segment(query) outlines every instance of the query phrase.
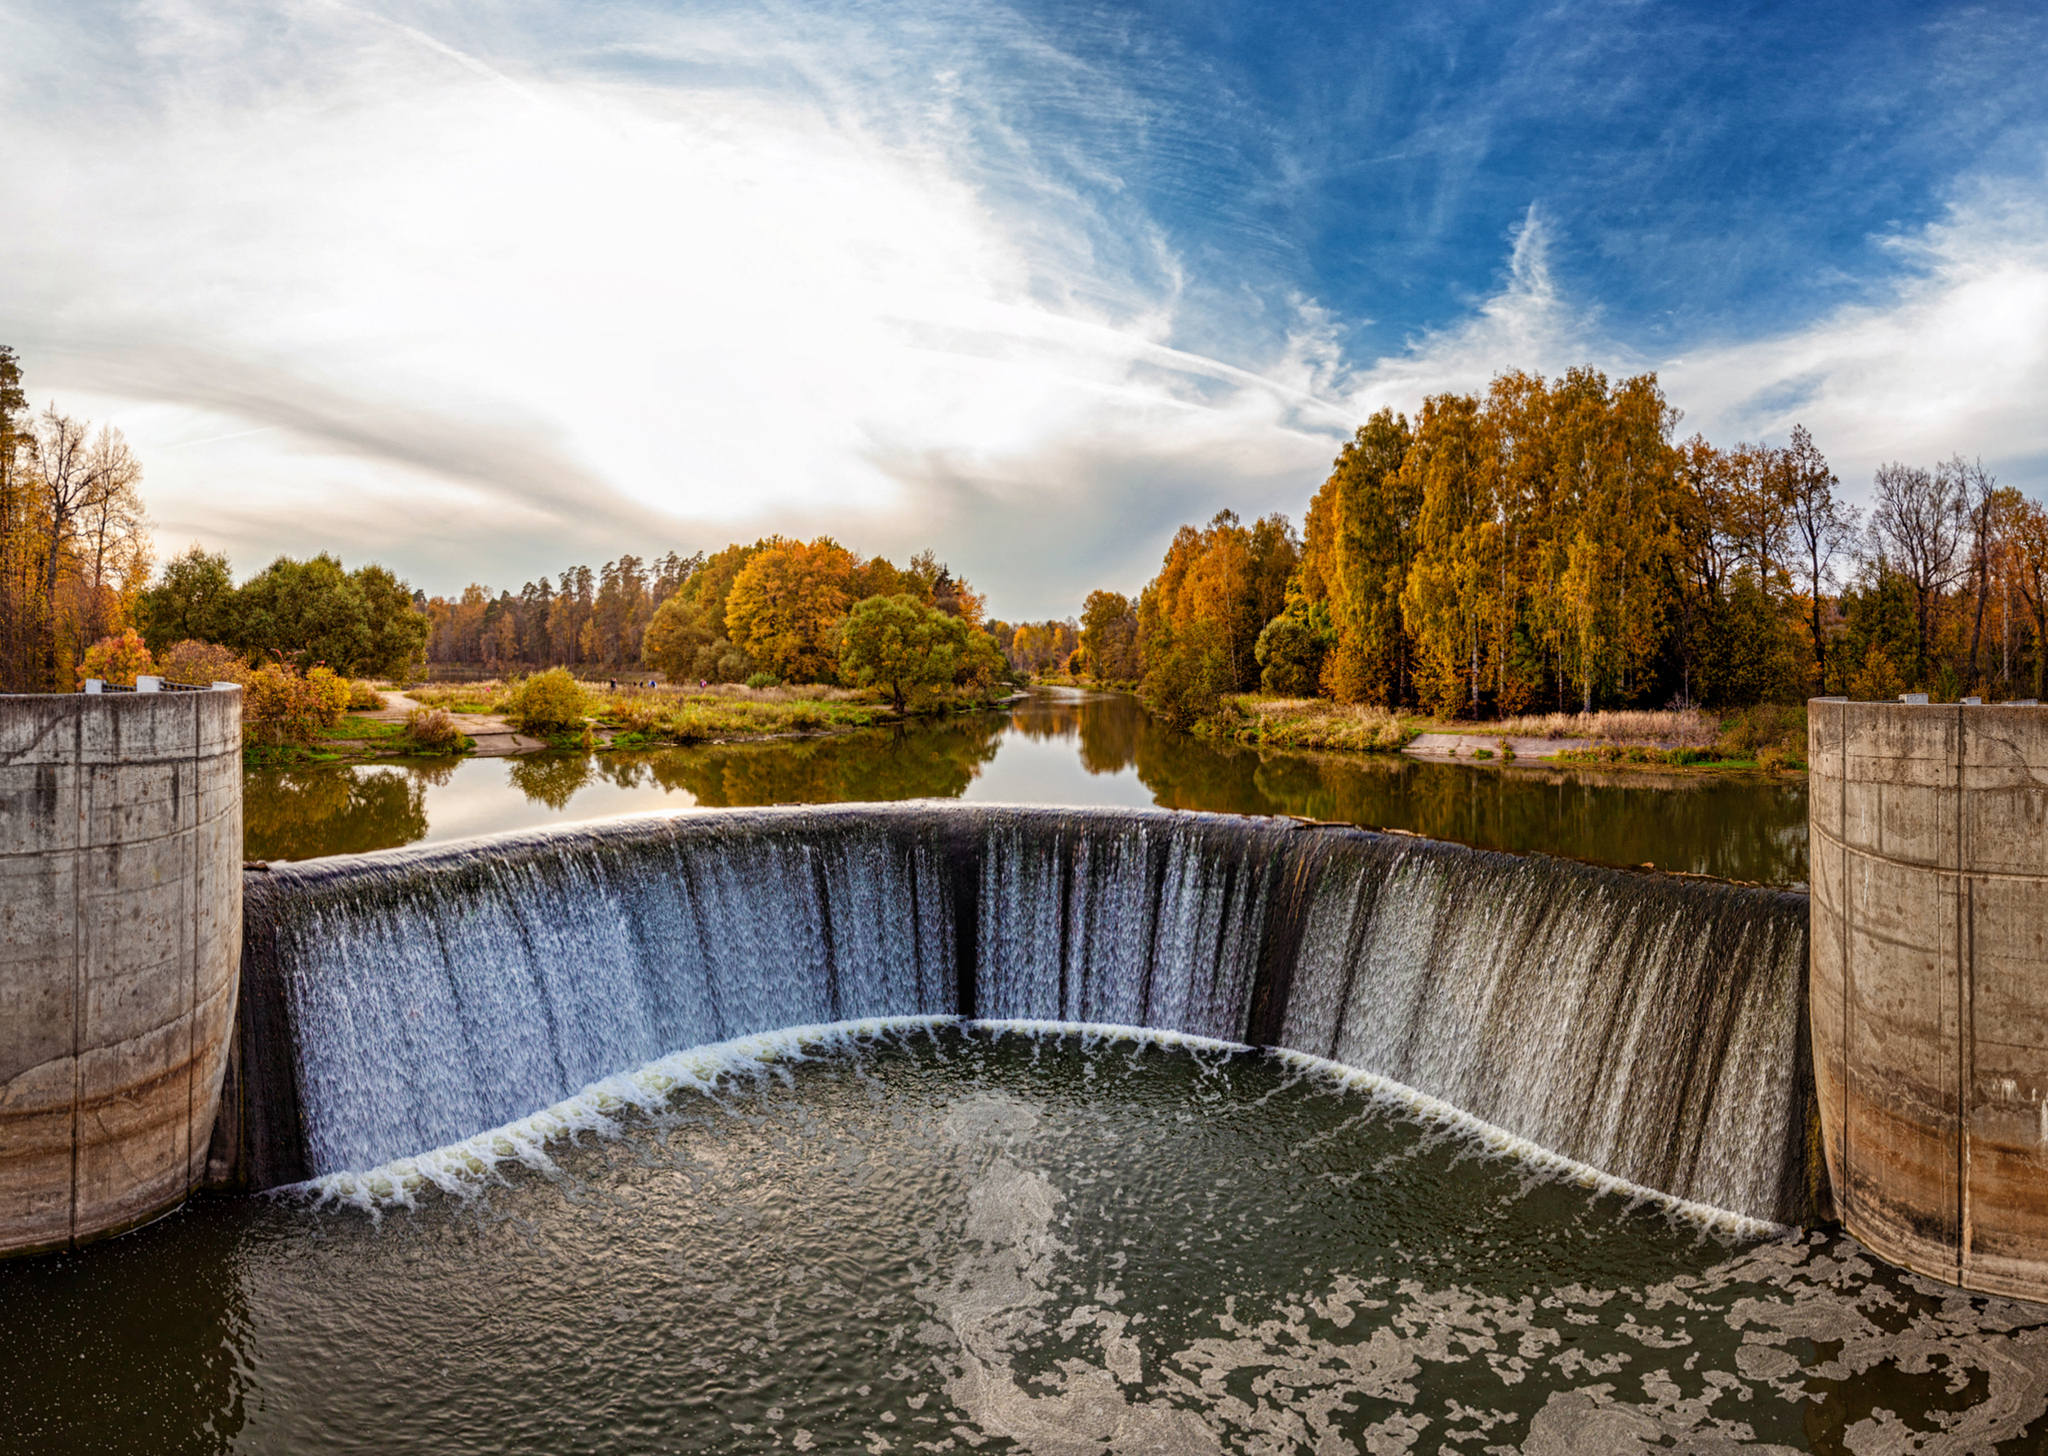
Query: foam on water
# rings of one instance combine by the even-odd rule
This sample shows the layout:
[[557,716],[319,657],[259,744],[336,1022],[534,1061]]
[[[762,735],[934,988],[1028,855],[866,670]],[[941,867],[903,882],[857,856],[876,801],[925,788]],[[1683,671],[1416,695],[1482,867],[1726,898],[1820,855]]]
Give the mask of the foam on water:
[[962,1016],[1023,1024],[1117,1026],[1229,1045],[1278,1046],[1426,1109],[1452,1109],[1571,1175],[1772,1226],[1808,1218],[1809,1091],[1804,1030],[1804,897],[1362,833],[1227,816],[916,804],[657,816],[297,866],[253,876],[244,1028],[282,1025],[290,1044],[289,1084],[249,1094],[294,1109],[282,1137],[300,1140],[301,1162],[270,1182],[333,1178],[327,1197],[377,1203],[360,1169],[390,1181],[391,1195],[527,1156],[619,1109],[799,1046],[819,1028]]
[[739,1085],[783,1072],[791,1063],[847,1055],[869,1041],[922,1034],[948,1024],[1031,1039],[1077,1037],[1090,1054],[1106,1053],[1120,1044],[1158,1046],[1205,1057],[1272,1055],[1304,1080],[1358,1097],[1378,1113],[1406,1121],[1482,1157],[1516,1164],[1536,1180],[1570,1184],[1594,1196],[1615,1195],[1631,1207],[1649,1207],[1704,1230],[1744,1240],[1794,1233],[1783,1225],[1688,1200],[1633,1183],[1562,1155],[1389,1078],[1309,1054],[1282,1049],[1262,1049],[1192,1034],[1126,1024],[1007,1018],[969,1021],[947,1016],[864,1019],[792,1028],[668,1054],[632,1071],[601,1079],[549,1108],[447,1146],[361,1171],[337,1172],[277,1191],[318,1205],[346,1206],[374,1213],[393,1207],[411,1208],[428,1187],[459,1197],[475,1196],[502,1179],[501,1169],[510,1163],[547,1174],[556,1169],[548,1148],[591,1136],[616,1137],[632,1112],[660,1112],[679,1096],[697,1094],[721,1102]]

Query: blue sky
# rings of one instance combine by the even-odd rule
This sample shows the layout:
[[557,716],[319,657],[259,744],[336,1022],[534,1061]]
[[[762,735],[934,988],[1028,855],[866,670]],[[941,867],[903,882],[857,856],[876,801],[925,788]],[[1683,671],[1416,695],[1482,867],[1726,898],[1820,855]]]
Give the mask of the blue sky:
[[519,583],[576,561],[817,530],[897,557],[930,543],[1013,616],[1065,615],[1091,585],[1141,585],[1175,525],[1221,508],[1299,513],[1343,436],[1372,408],[1481,385],[1503,368],[1657,370],[1692,428],[1728,444],[1810,426],[1855,496],[1881,461],[1979,454],[2009,484],[2048,489],[2048,15],[2038,6],[878,4],[802,6],[152,2],[0,5],[0,338],[22,351],[33,395],[120,425],[141,451],[161,549],[220,545],[248,572],[281,551],[382,559],[430,590]]

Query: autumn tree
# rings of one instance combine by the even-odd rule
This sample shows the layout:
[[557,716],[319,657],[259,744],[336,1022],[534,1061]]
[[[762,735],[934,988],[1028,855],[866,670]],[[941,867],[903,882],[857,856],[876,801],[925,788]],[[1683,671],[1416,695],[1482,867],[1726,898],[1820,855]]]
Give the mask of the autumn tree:
[[1203,530],[1184,525],[1169,545],[1159,574],[1141,596],[1137,613],[1139,645],[1146,681],[1174,682],[1176,701],[1191,702],[1257,686],[1256,644],[1265,624],[1285,608],[1287,584],[1299,559],[1300,546],[1286,517],[1273,513],[1246,528],[1234,511],[1220,511]]
[[1927,682],[1931,676],[1930,625],[1940,595],[1953,585],[1959,576],[1958,555],[1967,520],[1960,477],[1946,470],[1932,472],[1894,462],[1877,469],[1870,526],[1887,563],[1900,574],[1912,591],[1915,610],[1914,661],[1909,665],[1916,681]]
[[1671,523],[1676,461],[1669,437],[1675,418],[1652,375],[1633,378],[1612,389],[1599,371],[1574,368],[1551,388],[1549,403],[1549,528],[1545,535],[1533,606],[1536,625],[1559,679],[1576,689],[1580,710],[1589,712],[1596,700],[1629,703],[1648,682],[1650,667],[1664,643],[1674,541]]
[[2024,500],[2011,504],[2006,521],[2006,539],[2009,545],[2011,581],[2031,614],[2034,630],[2033,697],[2048,697],[2048,511],[2037,501]]
[[1090,674],[1097,683],[1135,681],[1143,674],[1138,652],[1138,621],[1133,604],[1121,593],[1098,590],[1090,592],[1084,603],[1079,634]]
[[1419,499],[1413,560],[1400,599],[1403,624],[1417,646],[1416,686],[1421,702],[1433,712],[1452,715],[1467,707],[1476,716],[1480,707],[1489,595],[1503,538],[1494,492],[1495,476],[1479,401],[1471,396],[1443,395],[1426,400],[1411,447],[1402,461],[1406,492]]
[[1978,681],[1983,622],[1989,595],[1994,549],[1999,534],[2001,498],[1995,477],[1984,469],[1981,460],[1965,463],[1959,454],[1943,467],[1954,478],[1956,491],[1967,520],[1969,540],[1967,571],[1973,585],[1974,606],[1967,658],[1966,682],[1974,684]]
[[837,652],[831,629],[850,605],[858,562],[851,552],[827,536],[808,543],[777,539],[749,560],[734,579],[723,612],[732,642],[762,667],[788,682],[831,682],[836,675]]
[[[1376,413],[1341,450],[1330,475],[1310,503],[1304,526],[1301,561],[1283,613],[1293,620],[1270,648],[1305,672],[1313,659],[1321,687],[1339,701],[1389,704],[1407,697],[1412,652],[1400,604],[1415,551],[1415,523],[1421,502],[1416,477],[1400,470],[1413,439],[1406,418],[1384,409]],[[1321,657],[1314,651],[1326,632],[1313,618],[1320,603],[1334,637]]]
[[723,681],[752,673],[753,660],[733,644],[726,614],[728,597],[739,574],[754,557],[780,543],[780,537],[744,545],[735,543],[709,556],[655,612],[643,640],[642,659],[675,681],[690,677]]
[[1828,679],[1826,635],[1823,624],[1823,601],[1832,579],[1834,561],[1853,546],[1859,527],[1858,512],[1833,494],[1839,482],[1803,425],[1795,425],[1783,459],[1794,553],[1800,565],[1814,665],[1814,681],[1825,692]]

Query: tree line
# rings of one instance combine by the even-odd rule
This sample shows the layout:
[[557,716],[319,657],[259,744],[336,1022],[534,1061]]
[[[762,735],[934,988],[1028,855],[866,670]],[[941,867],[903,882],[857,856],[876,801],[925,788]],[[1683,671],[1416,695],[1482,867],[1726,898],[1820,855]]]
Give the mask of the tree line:
[[119,431],[67,416],[53,405],[31,414],[15,350],[0,345],[0,692],[71,691],[74,668],[94,642],[120,629],[152,570],[149,524],[138,491],[142,468]]
[[1867,520],[1840,497],[1840,482],[1803,426],[1782,446],[1673,438],[1680,418],[1650,374],[1615,383],[1583,367],[1554,380],[1511,371],[1482,393],[1431,396],[1415,419],[1384,409],[1360,426],[1309,503],[1302,532],[1277,513],[1247,525],[1230,511],[1177,532],[1156,575],[1135,600],[1102,590],[1086,599],[1075,666],[1104,681],[1135,681],[1172,718],[1204,717],[1222,693],[1256,690],[1476,718],[1599,707],[1750,704],[1828,692],[1875,699],[1922,689],[1940,698],[2042,696],[2048,644],[2048,511],[1960,456],[1930,467],[1892,463],[1877,471]]
[[517,594],[472,583],[458,598],[424,598],[420,606],[431,624],[429,659],[505,672],[556,666],[618,672],[651,669],[673,681],[742,682],[764,676],[785,682],[834,683],[840,679],[840,627],[859,604],[878,599],[907,598],[920,612],[946,619],[990,640],[981,654],[997,650],[984,620],[985,599],[927,550],[900,569],[885,557],[864,558],[828,536],[806,541],[772,536],[686,557],[672,551],[648,561],[627,553],[595,570],[580,565],[524,585]]
[[[138,461],[116,429],[95,429],[52,408],[31,415],[15,351],[0,346],[0,689],[18,692],[73,691],[92,674],[120,683],[173,662],[179,670],[299,682],[323,668],[322,685],[353,677],[406,678],[426,662],[473,665],[508,674],[559,666],[586,672],[656,670],[674,681],[773,681],[881,685],[901,706],[914,689],[950,684],[985,693],[1004,677],[1016,628],[986,621],[984,597],[927,550],[900,569],[884,557],[863,558],[826,536],[808,542],[773,536],[710,554],[622,555],[596,570],[578,565],[510,594],[473,584],[455,597],[427,596],[374,562],[348,570],[333,554],[280,558],[239,584],[226,554],[196,544],[155,571]],[[1077,643],[1071,624],[1045,624],[1061,657]]]

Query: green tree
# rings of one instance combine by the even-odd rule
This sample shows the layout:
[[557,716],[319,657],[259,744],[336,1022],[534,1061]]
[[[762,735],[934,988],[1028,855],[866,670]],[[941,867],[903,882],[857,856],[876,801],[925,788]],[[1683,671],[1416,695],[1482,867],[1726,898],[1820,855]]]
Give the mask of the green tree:
[[238,644],[254,656],[283,658],[303,672],[319,662],[348,673],[373,650],[368,606],[361,590],[332,555],[322,553],[303,562],[281,556],[237,592],[241,620]]
[[908,592],[871,598],[856,603],[839,626],[839,668],[843,679],[864,686],[880,686],[888,689],[897,712],[905,710],[908,695],[920,687],[952,681],[959,644],[952,629],[959,621],[925,605]]
[[1147,669],[1141,690],[1148,704],[1175,728],[1185,729],[1216,712],[1222,693],[1237,687],[1231,663],[1231,645],[1224,627],[1210,618],[1198,617],[1179,627],[1163,625],[1150,634],[1146,651]]
[[138,628],[153,652],[160,652],[173,643],[189,640],[230,644],[240,637],[236,592],[229,560],[224,552],[209,553],[196,543],[168,561],[160,568],[157,583],[140,595],[137,605]]
[[1326,655],[1337,639],[1327,602],[1307,600],[1298,596],[1291,600],[1287,610],[1267,624],[1257,640],[1255,655],[1261,667],[1261,686],[1265,691],[1290,696],[1313,696],[1318,688]]
[[425,614],[414,608],[411,589],[389,570],[377,564],[366,564],[351,574],[351,580],[363,598],[370,642],[363,656],[345,670],[352,675],[369,675],[401,681],[423,662],[430,623]]

